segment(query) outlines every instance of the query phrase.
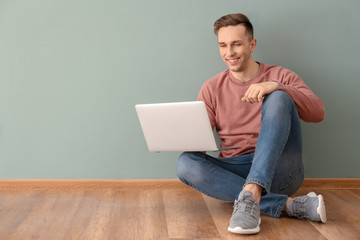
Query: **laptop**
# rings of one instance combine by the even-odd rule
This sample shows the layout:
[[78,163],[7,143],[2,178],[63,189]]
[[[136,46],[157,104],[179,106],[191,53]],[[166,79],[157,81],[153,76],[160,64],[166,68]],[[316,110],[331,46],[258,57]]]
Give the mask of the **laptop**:
[[150,152],[168,152],[201,151],[217,151],[224,150],[217,147],[215,139],[206,108],[205,103],[201,101],[192,101],[190,102],[160,103],[154,104],[139,104],[135,105],[136,110],[145,139]]

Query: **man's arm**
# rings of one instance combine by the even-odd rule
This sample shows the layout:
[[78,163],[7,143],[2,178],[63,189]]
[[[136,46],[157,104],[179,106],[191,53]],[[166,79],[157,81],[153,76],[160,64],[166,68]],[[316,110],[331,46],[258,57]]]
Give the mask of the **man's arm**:
[[208,84],[204,84],[201,89],[198,95],[197,101],[202,101],[205,103],[207,110],[208,115],[212,129],[214,129],[216,124],[216,119],[215,121],[216,115],[214,107],[213,109],[212,93],[210,89],[207,85]]
[[276,80],[254,84],[250,85],[243,98],[242,97],[242,101],[250,103],[254,103],[263,101],[264,97],[272,92],[276,90],[281,90],[287,93],[292,98],[296,105],[300,118],[307,122],[319,122],[323,120],[325,116],[325,108],[323,103],[321,99],[316,96],[311,90],[302,80],[299,76],[292,72],[287,77],[280,80]]
[[277,89],[285,92],[292,98],[296,105],[299,115],[301,119],[307,122],[320,122],[324,119],[325,115],[325,109],[323,101],[319,98],[311,91],[309,87],[307,87],[303,81],[299,78],[303,84],[300,84],[299,82],[289,85],[280,82]]

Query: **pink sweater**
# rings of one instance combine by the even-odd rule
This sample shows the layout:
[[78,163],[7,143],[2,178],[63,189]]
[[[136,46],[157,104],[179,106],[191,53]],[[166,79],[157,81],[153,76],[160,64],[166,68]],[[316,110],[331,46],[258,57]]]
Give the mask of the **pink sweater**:
[[278,66],[260,63],[260,67],[256,76],[247,82],[241,82],[234,77],[229,70],[225,70],[204,83],[199,93],[198,100],[205,102],[212,127],[216,127],[217,132],[221,140],[221,147],[239,147],[238,149],[226,150],[221,152],[219,157],[230,157],[254,152],[261,124],[261,109],[262,103],[257,103],[251,104],[240,101],[247,89],[251,84],[269,81],[275,81],[279,83],[278,90],[284,91],[292,98],[296,105],[300,118],[308,122],[318,122],[322,121],[325,115],[324,103],[318,98],[297,74],[285,68]]

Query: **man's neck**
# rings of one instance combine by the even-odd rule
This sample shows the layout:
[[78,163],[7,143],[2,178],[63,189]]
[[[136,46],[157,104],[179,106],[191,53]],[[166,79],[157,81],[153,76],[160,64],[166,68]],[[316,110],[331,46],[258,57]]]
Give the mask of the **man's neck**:
[[254,77],[255,77],[258,72],[260,65],[260,64],[253,60],[249,62],[249,64],[244,71],[240,71],[236,72],[231,71],[232,75],[237,79],[242,82],[245,82],[250,80]]

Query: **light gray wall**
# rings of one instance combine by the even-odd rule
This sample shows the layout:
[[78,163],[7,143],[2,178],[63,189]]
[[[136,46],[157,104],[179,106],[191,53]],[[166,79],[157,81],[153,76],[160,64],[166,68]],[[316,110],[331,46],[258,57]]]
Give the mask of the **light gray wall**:
[[320,124],[303,123],[305,177],[360,177],[359,170],[358,143],[360,115],[359,110],[359,42],[360,2],[355,0],[340,1],[328,0],[281,1],[253,0],[249,1],[181,0],[174,1],[168,0],[137,1],[131,0],[32,0],[1,0],[0,8],[0,178],[69,178],[114,179],[137,178],[175,178],[176,159],[179,153],[150,153],[147,149],[134,108],[135,103],[147,103],[194,100],[203,82],[226,68],[219,56],[215,36],[212,32],[212,24],[219,17],[229,13],[244,12],[253,22],[258,45],[254,55],[255,60],[284,66],[298,73],[326,105],[326,119]]

